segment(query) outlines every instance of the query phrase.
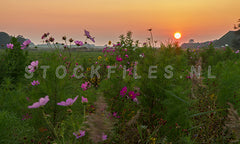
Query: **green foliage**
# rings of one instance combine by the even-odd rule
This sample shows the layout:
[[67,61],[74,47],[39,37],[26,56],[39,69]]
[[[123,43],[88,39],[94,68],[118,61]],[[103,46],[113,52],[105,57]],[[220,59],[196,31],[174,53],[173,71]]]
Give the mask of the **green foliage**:
[[6,49],[6,51],[3,55],[3,56],[0,60],[1,61],[0,66],[0,83],[1,83],[4,77],[10,77],[15,82],[20,78],[22,78],[25,71],[25,69],[28,53],[27,51],[23,51],[21,48],[21,44],[18,42],[17,38],[13,37],[12,36],[11,42],[14,46],[13,49]]
[[29,122],[21,120],[15,113],[1,110],[0,113],[0,125],[1,129],[0,134],[0,143],[4,144],[11,143],[18,144],[29,141],[29,144],[32,137],[33,139],[32,135],[35,133],[35,129],[30,126],[29,123]]

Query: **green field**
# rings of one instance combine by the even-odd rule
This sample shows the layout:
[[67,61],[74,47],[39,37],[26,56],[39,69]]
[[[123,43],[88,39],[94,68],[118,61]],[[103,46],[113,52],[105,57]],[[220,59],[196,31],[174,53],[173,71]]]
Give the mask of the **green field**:
[[139,143],[160,144],[175,143],[181,144],[200,143],[223,143],[238,142],[240,138],[239,112],[240,106],[240,55],[227,46],[224,50],[215,49],[211,43],[207,48],[183,50],[176,44],[163,45],[158,49],[148,46],[136,47],[132,40],[122,39],[118,45],[106,47],[102,52],[72,52],[67,50],[43,51],[35,51],[21,50],[16,41],[13,49],[0,50],[0,143],[6,144],[13,143],[27,144],[34,143],[80,144],[101,143],[123,143],[130,144]]

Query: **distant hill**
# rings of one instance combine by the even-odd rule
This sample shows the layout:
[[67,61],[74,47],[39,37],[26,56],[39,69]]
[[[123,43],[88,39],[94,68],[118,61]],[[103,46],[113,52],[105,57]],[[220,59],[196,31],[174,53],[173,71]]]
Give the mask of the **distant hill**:
[[[234,41],[236,44],[236,40],[238,43],[240,40],[240,34],[239,36],[238,31],[230,31],[228,32],[219,39],[217,40],[212,41],[213,45],[217,48],[223,47],[226,46],[226,45],[236,49],[239,49],[240,47],[235,45],[234,46]],[[196,43],[184,43],[180,46],[183,48],[196,48],[200,47],[199,48],[208,46],[208,45],[210,41],[206,41],[208,42]]]
[[[10,43],[10,41],[12,36],[11,36],[8,34],[4,32],[0,32],[0,50],[2,48],[6,48],[6,44]],[[18,35],[17,38],[20,43],[23,43],[26,39],[27,41],[27,39],[20,35]],[[33,42],[32,44],[34,45]]]

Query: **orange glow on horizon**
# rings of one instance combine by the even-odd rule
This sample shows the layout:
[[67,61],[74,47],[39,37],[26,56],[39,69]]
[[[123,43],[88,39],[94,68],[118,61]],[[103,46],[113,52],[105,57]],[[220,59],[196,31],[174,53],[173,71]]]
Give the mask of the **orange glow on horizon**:
[[240,1],[234,0],[203,0],[199,1],[181,0],[183,1],[175,0],[134,0],[130,1],[124,0],[118,1],[120,0],[111,1],[113,0],[92,0],[88,1],[72,0],[33,0],[23,0],[19,1],[15,0],[2,0],[0,7],[0,17],[1,21],[0,26],[0,31],[6,32],[11,35],[21,35],[32,40],[36,44],[41,44],[41,37],[43,33],[48,32],[58,41],[61,42],[61,37],[65,35],[77,40],[82,40],[86,38],[83,35],[83,30],[86,29],[95,37],[96,45],[102,45],[107,44],[110,39],[113,43],[119,40],[119,35],[124,34],[128,31],[132,31],[133,33],[134,40],[139,40],[144,43],[149,34],[146,30],[147,28],[151,27],[152,29],[154,40],[161,41],[165,41],[169,39],[174,38],[172,34],[177,30],[184,33],[184,37],[180,38],[182,42],[188,42],[190,38],[199,41],[205,41],[217,39],[219,38],[230,30],[233,30],[233,25],[239,18],[240,8],[239,10]]

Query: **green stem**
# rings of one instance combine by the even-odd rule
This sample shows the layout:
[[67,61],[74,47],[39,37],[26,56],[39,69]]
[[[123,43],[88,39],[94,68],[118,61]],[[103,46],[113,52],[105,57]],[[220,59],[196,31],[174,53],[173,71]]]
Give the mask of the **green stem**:
[[43,110],[42,110],[44,118],[46,122],[55,136],[59,142],[60,142],[59,138],[55,129],[51,122],[47,119],[46,115]]
[[84,107],[84,122],[85,120],[85,115],[86,117],[85,113],[86,115],[85,110],[85,104]]

